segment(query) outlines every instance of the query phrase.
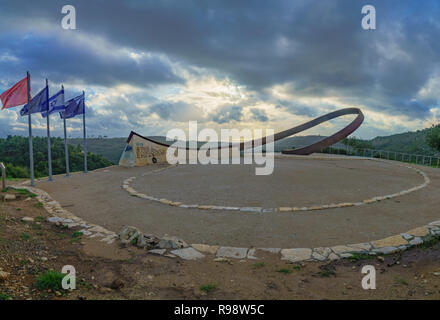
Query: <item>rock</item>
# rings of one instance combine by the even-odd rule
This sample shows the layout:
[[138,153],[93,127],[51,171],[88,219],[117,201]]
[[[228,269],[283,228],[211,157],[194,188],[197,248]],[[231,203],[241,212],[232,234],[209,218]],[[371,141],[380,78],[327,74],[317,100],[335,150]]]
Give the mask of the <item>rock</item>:
[[166,251],[166,249],[151,249],[153,250],[149,250],[148,253],[156,254],[161,255],[163,255]]
[[400,249],[396,247],[390,246],[386,247],[382,247],[378,249],[373,249],[373,252],[381,254],[386,254],[384,255],[395,253],[399,251],[400,251]]
[[309,248],[297,248],[293,249],[285,249],[281,250],[282,260],[287,260],[291,262],[297,262],[306,260],[310,259],[312,254],[312,250]]
[[122,288],[123,286],[124,288],[124,283],[123,281],[119,279],[116,279],[110,284],[110,288],[114,290],[118,290]]
[[161,249],[178,249],[188,247],[187,243],[181,239],[176,237],[163,237],[156,246],[156,248]]
[[34,218],[30,217],[23,217],[21,220],[24,222],[33,222],[34,220]]
[[9,277],[10,273],[4,271],[0,271],[0,280],[3,281],[7,279]]
[[397,247],[401,245],[405,245],[408,244],[407,240],[406,240],[400,235],[396,235],[387,238],[375,241],[372,242],[373,246],[377,248],[388,247]]
[[244,212],[250,212],[259,213],[263,210],[262,209],[261,207],[243,207],[239,209],[241,210],[239,211]]
[[406,233],[416,237],[423,237],[429,234],[429,229],[426,227],[420,227],[407,231]]
[[150,234],[140,234],[137,240],[137,244],[136,245],[141,248],[151,249],[155,247],[159,242],[159,239],[156,237]]
[[358,251],[360,251],[355,249],[354,248],[342,245],[338,245],[340,246],[335,246],[330,248],[334,251],[333,252],[339,255],[344,253],[348,253]]
[[[137,228],[130,226],[124,226],[121,231],[120,231],[118,236],[123,244],[128,244],[130,243],[140,235],[140,234]],[[89,230],[91,231],[93,228]]]
[[216,254],[217,250],[218,250],[219,246],[213,246],[202,244],[192,244],[192,247],[197,250],[201,252],[212,254]]
[[6,201],[15,200],[16,198],[17,197],[13,194],[6,194],[3,196],[3,200]]
[[256,250],[255,248],[251,248],[251,250],[250,248],[247,255],[247,259],[249,259],[253,260],[260,259],[254,254],[256,254]]
[[49,217],[47,220],[52,223],[58,223],[62,222],[63,219],[61,219],[57,217]]
[[248,249],[246,248],[226,247],[220,247],[217,252],[217,257],[222,257],[231,258],[242,259],[246,258],[247,253]]
[[434,276],[440,276],[440,272],[434,272],[434,274],[433,272]]
[[258,250],[263,250],[261,251],[269,252],[275,254],[279,253],[281,250],[281,248],[258,248]]
[[409,241],[409,244],[413,246],[419,245],[423,244],[423,240],[419,237],[415,237],[415,238]]
[[188,248],[179,249],[171,251],[171,253],[185,260],[193,260],[200,259],[204,257],[205,256],[193,248],[192,247],[188,247]]

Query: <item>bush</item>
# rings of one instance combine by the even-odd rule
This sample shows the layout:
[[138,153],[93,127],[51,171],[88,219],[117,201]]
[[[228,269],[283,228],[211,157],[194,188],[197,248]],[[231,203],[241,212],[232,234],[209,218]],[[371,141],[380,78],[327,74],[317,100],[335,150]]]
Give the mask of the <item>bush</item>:
[[53,291],[59,291],[63,290],[62,285],[62,280],[65,276],[66,275],[52,270],[50,270],[40,276],[37,280],[35,284],[35,287],[40,290],[46,290],[50,289]]

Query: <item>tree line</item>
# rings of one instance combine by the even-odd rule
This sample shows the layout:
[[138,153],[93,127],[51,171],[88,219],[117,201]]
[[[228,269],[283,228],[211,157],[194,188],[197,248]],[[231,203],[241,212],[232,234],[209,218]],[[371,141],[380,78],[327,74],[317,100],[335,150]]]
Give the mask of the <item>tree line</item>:
[[[6,174],[8,178],[29,178],[29,143],[27,137],[9,135],[7,138],[0,138],[0,162],[4,163],[6,167]],[[44,177],[48,175],[47,137],[33,137],[34,167],[35,177]],[[66,172],[65,162],[64,141],[62,138],[51,138],[51,146],[53,174],[61,174]],[[84,157],[81,145],[68,145],[70,172],[81,171],[84,169]],[[112,165],[113,163],[100,155],[89,152],[87,152],[88,169],[92,170]]]

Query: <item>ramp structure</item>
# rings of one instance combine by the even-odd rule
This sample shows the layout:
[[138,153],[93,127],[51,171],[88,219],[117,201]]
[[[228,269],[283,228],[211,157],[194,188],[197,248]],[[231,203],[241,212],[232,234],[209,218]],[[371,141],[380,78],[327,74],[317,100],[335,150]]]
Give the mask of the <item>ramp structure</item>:
[[[357,117],[348,125],[334,134],[308,146],[302,148],[291,150],[282,150],[283,154],[308,155],[322,150],[344,139],[356,130],[363,123],[364,116],[361,110],[357,108],[344,108],[319,117],[300,125],[277,133],[268,141],[276,141],[290,136],[316,126],[322,123],[344,115],[357,114]],[[143,136],[133,131],[131,131],[125,148],[120,158],[119,165],[128,167],[139,166],[143,166],[156,163],[167,163],[166,157],[166,153],[170,145],[158,142]],[[231,144],[226,148],[239,148],[240,151],[255,145],[265,145],[268,137],[264,137],[257,144],[255,139],[249,142],[244,142]],[[220,146],[216,149],[225,148],[227,146]],[[182,149],[189,150],[192,148],[184,147]]]

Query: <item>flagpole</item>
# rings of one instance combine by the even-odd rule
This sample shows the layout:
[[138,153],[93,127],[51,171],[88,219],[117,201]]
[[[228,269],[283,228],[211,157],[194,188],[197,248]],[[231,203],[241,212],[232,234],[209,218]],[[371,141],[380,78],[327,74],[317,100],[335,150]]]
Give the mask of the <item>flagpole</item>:
[[[65,153],[66,171],[66,175],[67,177],[70,176],[69,159],[68,149],[67,138],[66,124],[66,120],[64,116],[63,118],[64,128],[64,137]],[[62,89],[64,92],[64,88],[62,85]]]
[[34,186],[34,173],[33,152],[32,133],[31,118],[31,114],[29,109],[30,107],[30,81],[29,72],[27,72],[27,83],[28,109],[29,114],[28,115],[29,138],[29,147],[30,167],[30,178],[31,180],[29,185]]
[[48,80],[46,77],[46,85],[47,91],[46,89],[47,108],[47,129],[48,149],[48,161],[49,177],[48,181],[52,181],[52,170],[51,151],[50,131],[49,116],[49,93]]
[[84,142],[83,146],[84,158],[84,173],[87,173],[87,154],[86,137],[86,131],[85,114],[85,109],[86,111],[85,104],[85,95],[83,90],[84,105],[83,120],[83,126]]

